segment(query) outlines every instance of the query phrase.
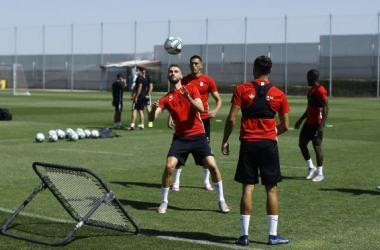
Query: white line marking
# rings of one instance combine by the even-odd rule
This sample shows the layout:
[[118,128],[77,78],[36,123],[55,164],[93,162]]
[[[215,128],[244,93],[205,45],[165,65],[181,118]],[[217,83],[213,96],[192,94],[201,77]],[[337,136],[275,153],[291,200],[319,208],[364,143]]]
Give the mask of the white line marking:
[[106,154],[117,155],[132,156],[133,154],[117,153],[112,152],[96,151],[77,150],[73,149],[56,148],[52,149],[54,150],[63,151],[80,152],[87,153]]
[[[149,237],[153,237],[174,241],[186,242],[191,243],[205,245],[215,246],[223,248],[234,249],[245,249],[260,250],[262,249],[256,248],[251,248],[239,246],[213,242],[200,240],[195,240],[176,237],[167,236],[153,235],[140,233],[140,235],[146,236]],[[50,217],[37,215],[29,213],[20,212],[19,216],[20,215],[22,215],[28,217],[41,219],[56,222],[69,223],[74,224],[77,222],[63,219],[54,218]],[[0,207],[0,211],[13,214],[15,211],[8,209]]]

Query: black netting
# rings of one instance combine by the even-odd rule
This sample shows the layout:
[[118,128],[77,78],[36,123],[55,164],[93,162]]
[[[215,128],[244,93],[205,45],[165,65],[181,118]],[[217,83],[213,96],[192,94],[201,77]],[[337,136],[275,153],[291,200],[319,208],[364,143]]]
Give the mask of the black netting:
[[[50,167],[44,166],[45,172],[41,174],[46,183],[60,201],[72,214],[78,220],[82,220],[84,217],[107,192],[97,179],[90,174],[85,172],[75,170]],[[130,229],[130,222],[123,213],[117,203],[112,199],[111,201],[102,203],[90,217],[88,220],[84,221],[85,224],[96,226],[114,228],[122,230]]]

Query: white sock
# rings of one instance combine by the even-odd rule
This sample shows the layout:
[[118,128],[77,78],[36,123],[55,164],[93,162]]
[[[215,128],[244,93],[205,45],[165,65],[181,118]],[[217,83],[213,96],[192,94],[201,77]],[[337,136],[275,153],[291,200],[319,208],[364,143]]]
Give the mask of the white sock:
[[209,177],[210,177],[210,173],[208,169],[203,169],[204,171],[204,186],[210,186]]
[[269,215],[267,216],[268,222],[269,235],[271,235],[276,236],[277,234],[278,217],[278,215]]
[[143,128],[144,128],[144,123],[140,124],[140,127]]
[[240,220],[241,234],[240,236],[248,235],[249,226],[250,220],[250,215],[240,215]]
[[180,177],[182,169],[176,169],[174,171],[174,175],[173,186],[176,185],[174,186],[179,186],[180,182]]
[[218,201],[225,201],[223,192],[223,188],[222,181],[221,181],[217,183],[213,183],[213,184],[215,188],[217,193]]
[[169,188],[163,188],[163,186],[161,190],[162,200],[161,198],[161,203],[168,203],[168,198]]
[[307,164],[309,168],[313,168],[314,167],[311,157],[310,159],[306,161]]
[[135,127],[135,123],[131,123],[130,127]]
[[323,166],[318,166],[317,168],[318,172],[318,175],[323,175]]

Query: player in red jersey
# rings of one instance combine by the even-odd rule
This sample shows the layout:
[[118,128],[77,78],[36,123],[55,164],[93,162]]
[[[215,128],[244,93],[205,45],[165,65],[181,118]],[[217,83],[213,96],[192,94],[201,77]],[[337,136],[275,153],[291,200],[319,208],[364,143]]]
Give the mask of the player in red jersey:
[[[201,56],[195,55],[190,58],[190,62],[189,66],[191,71],[191,73],[184,77],[181,82],[183,86],[191,85],[197,87],[201,95],[204,110],[201,114],[201,118],[204,126],[208,142],[210,142],[210,120],[216,116],[222,105],[222,100],[219,95],[217,87],[213,79],[203,74],[202,74],[201,70],[203,67]],[[206,166],[201,162],[196,162],[197,165],[203,166],[204,172],[204,182],[203,187],[205,190],[212,191],[213,189],[210,184],[209,179],[210,173]],[[182,169],[182,166],[177,166],[174,173],[174,177],[172,191],[179,191],[180,177]],[[214,109],[210,111],[209,107],[208,98],[210,94],[215,99],[216,105]]]
[[[241,245],[249,245],[248,235],[250,218],[252,207],[252,197],[255,189],[255,185],[259,183],[259,169],[262,183],[265,187],[267,198],[266,206],[269,231],[269,235],[268,244],[272,245],[289,243],[289,241],[282,238],[277,234],[278,212],[278,204],[277,183],[282,181],[277,142],[277,136],[287,131],[289,124],[288,112],[290,111],[288,103],[284,93],[268,82],[272,66],[271,58],[264,56],[260,56],[255,59],[253,70],[255,81],[248,83],[240,84],[235,89],[231,102],[232,103],[228,117],[225,124],[224,133],[221,150],[224,155],[230,154],[228,140],[234,128],[236,121],[236,117],[241,109],[242,114],[239,139],[241,143],[240,148],[239,159],[234,180],[243,184],[243,189],[240,204],[240,217],[241,235],[235,243]],[[276,124],[275,114],[279,114],[280,125]]]
[[[310,88],[307,95],[308,101],[308,105],[305,112],[295,124],[295,129],[299,129],[302,122],[306,117],[306,120],[301,130],[299,138],[299,145],[302,154],[309,168],[309,172],[305,179],[311,179],[315,182],[319,182],[324,180],[323,169],[323,156],[322,147],[323,133],[329,110],[327,92],[325,88],[319,84],[319,72],[315,68],[307,72],[307,81]],[[317,168],[313,165],[307,145],[311,141],[316,154]],[[313,180],[312,177],[316,173],[318,174]]]
[[211,149],[207,141],[205,132],[200,115],[204,108],[201,100],[201,96],[196,87],[191,85],[185,86],[181,85],[182,74],[179,65],[170,65],[168,71],[168,79],[170,83],[170,92],[153,104],[152,109],[149,115],[150,120],[154,121],[163,110],[167,109],[171,115],[176,125],[173,140],[167,158],[165,169],[162,178],[162,187],[161,191],[162,197],[160,206],[157,210],[158,213],[166,213],[168,202],[168,195],[174,169],[178,165],[185,165],[188,155],[191,153],[196,161],[200,161],[209,169],[213,182],[215,188],[217,192],[219,208],[222,213],[228,213],[230,210],[225,201],[223,193],[223,189],[221,176]]

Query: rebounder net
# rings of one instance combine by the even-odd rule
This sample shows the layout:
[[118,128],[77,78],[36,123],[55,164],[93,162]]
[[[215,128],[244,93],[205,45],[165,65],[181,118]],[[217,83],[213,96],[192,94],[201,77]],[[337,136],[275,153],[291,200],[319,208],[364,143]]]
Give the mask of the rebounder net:
[[[138,234],[139,230],[138,226],[113,193],[98,175],[87,169],[44,163],[35,162],[32,167],[43,182],[27,199],[21,206],[3,226],[1,230],[2,234],[38,243],[50,245],[61,245],[67,241],[83,224],[91,226]],[[7,233],[7,227],[12,221],[21,211],[34,197],[39,192],[45,189],[49,189],[56,198],[70,215],[78,223],[75,227],[63,240],[53,243],[47,242]]]

